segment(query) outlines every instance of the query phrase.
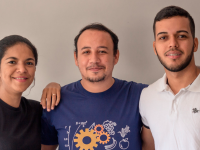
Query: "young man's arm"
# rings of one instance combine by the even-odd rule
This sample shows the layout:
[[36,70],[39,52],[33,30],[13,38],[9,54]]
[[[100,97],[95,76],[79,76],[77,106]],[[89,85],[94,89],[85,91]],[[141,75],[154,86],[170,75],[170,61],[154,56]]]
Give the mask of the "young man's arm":
[[152,134],[150,130],[150,129],[147,128],[143,126],[142,129],[142,133],[141,134],[143,143],[142,144],[142,150],[155,150],[154,141]]
[[59,146],[57,145],[45,145],[41,144],[41,150],[57,150],[55,149]]

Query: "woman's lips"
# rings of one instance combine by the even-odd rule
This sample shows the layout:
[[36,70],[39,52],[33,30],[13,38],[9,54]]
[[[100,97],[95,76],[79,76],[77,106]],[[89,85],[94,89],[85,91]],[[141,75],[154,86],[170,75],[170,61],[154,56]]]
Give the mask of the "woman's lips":
[[29,78],[25,77],[13,77],[14,79],[20,82],[24,82]]

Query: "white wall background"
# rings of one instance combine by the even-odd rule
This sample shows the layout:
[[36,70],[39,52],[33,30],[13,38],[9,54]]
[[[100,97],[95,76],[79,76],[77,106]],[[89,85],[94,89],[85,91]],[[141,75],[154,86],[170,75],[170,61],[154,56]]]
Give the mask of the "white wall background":
[[[36,84],[27,97],[28,91],[23,94],[28,98],[39,100],[43,89],[48,83],[53,81],[61,84],[62,86],[80,79],[81,77],[78,69],[74,63],[73,53],[74,47],[73,43],[74,37],[78,34],[79,30],[86,25],[94,22],[98,22],[102,23],[114,31],[119,36],[119,41],[120,59],[114,70],[113,76],[120,79],[124,79],[130,81],[140,82],[150,84],[162,76],[164,71],[157,58],[153,53],[152,42],[154,41],[152,28],[153,20],[157,12],[164,7],[170,5],[176,5],[184,8],[193,16],[196,26],[196,37],[200,37],[200,20],[199,16],[200,12],[200,0],[194,0],[142,0],[37,0],[0,0],[0,39],[6,36],[13,34],[21,35],[27,38],[37,47],[39,55],[39,61],[36,73]],[[200,52],[195,52],[196,64],[200,65]]]

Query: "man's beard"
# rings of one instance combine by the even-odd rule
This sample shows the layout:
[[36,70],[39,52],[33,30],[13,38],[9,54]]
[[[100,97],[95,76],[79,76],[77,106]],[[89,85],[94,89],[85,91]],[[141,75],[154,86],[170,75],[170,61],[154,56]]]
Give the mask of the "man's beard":
[[[173,67],[167,66],[167,65],[161,58],[158,54],[156,48],[155,48],[157,55],[158,58],[161,64],[169,71],[173,72],[177,72],[181,71],[187,67],[190,63],[192,59],[193,56],[194,46],[193,44],[192,50],[190,54],[183,63],[177,66]],[[177,50],[176,48],[175,50]]]
[[[106,76],[106,74],[104,74],[100,77],[87,77],[83,76],[84,78],[90,82],[94,82],[93,83],[95,82],[99,82],[104,80]],[[88,70],[93,67],[101,67],[99,68],[105,69],[105,66],[99,65],[95,63],[90,66],[85,69]],[[94,74],[98,74],[98,72],[94,72]]]
[[94,78],[86,77],[85,79],[91,82],[99,82],[104,80],[106,76],[105,73],[102,77]]

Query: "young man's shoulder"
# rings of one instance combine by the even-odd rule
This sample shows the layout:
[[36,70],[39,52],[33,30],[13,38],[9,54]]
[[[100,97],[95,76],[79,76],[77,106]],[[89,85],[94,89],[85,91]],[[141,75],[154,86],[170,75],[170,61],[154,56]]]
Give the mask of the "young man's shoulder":
[[149,87],[144,88],[141,93],[139,105],[140,107],[140,114],[142,111],[146,111],[146,109],[150,109],[149,104],[153,105],[154,101],[156,104],[157,99],[159,99],[159,93],[163,91],[164,90],[166,85],[165,82],[165,74],[164,76],[148,86]]
[[159,79],[158,80],[151,84],[147,87],[143,89],[142,94],[143,95],[149,94],[153,92],[157,92],[162,90],[164,87],[164,82],[163,84],[164,80],[163,77]]

